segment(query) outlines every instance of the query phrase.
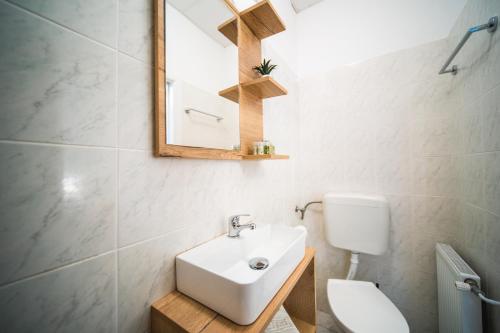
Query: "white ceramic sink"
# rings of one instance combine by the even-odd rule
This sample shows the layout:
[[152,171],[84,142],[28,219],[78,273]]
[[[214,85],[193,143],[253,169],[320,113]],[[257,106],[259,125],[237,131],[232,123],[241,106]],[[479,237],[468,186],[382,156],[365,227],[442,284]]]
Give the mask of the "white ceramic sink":
[[[291,227],[280,225],[257,225],[257,229],[242,231],[239,238],[230,238],[224,235],[185,252],[176,257],[176,270],[177,290],[189,296],[240,325],[247,325],[254,322],[303,258],[305,253],[305,240],[307,232],[303,226]],[[255,257],[263,257],[269,260],[269,266],[262,270],[254,270],[249,267],[249,260]]]

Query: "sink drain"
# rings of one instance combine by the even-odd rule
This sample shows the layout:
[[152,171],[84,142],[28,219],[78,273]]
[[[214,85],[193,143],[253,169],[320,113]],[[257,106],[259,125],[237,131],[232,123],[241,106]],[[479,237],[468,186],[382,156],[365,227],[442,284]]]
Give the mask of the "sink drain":
[[252,258],[249,262],[249,267],[255,270],[261,270],[265,269],[269,266],[269,262],[266,258],[262,257],[255,257],[257,258]]

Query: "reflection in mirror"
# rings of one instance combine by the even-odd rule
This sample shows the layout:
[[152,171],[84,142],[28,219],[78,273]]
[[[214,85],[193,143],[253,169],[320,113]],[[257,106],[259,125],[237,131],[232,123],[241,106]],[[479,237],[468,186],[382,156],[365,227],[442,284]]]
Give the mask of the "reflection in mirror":
[[250,7],[251,7],[257,3],[257,0],[233,0],[233,3],[236,9],[240,12],[241,12]]
[[238,83],[238,48],[218,30],[219,26],[232,18],[233,14],[222,0],[165,0],[165,40],[166,104],[166,144],[207,148],[230,149],[238,147],[240,143],[239,132],[239,107],[237,103],[219,96],[219,92]]

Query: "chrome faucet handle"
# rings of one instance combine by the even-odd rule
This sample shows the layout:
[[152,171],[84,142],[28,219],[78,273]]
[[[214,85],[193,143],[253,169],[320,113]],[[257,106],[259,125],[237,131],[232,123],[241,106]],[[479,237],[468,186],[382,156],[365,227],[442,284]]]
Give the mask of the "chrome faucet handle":
[[252,216],[249,214],[236,214],[238,215],[234,215],[229,218],[229,223],[234,227],[235,227],[239,226],[240,218],[240,217],[244,216],[248,216],[246,217]]
[[228,225],[228,237],[235,238],[239,237],[240,232],[244,229],[248,228],[252,230],[254,230],[256,227],[255,223],[250,223],[242,225],[240,223],[240,217],[245,216],[252,216],[249,214],[237,214],[239,215],[234,215],[229,218]]

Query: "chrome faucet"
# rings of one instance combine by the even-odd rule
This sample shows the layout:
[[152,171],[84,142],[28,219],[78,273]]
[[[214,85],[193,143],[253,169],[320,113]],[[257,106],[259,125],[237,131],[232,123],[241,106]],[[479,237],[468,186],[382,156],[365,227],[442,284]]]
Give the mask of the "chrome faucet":
[[235,238],[239,237],[242,230],[248,228],[252,230],[256,229],[256,223],[240,224],[240,217],[243,216],[250,216],[250,214],[238,214],[240,215],[235,215],[230,217],[229,219],[228,226],[228,237]]

